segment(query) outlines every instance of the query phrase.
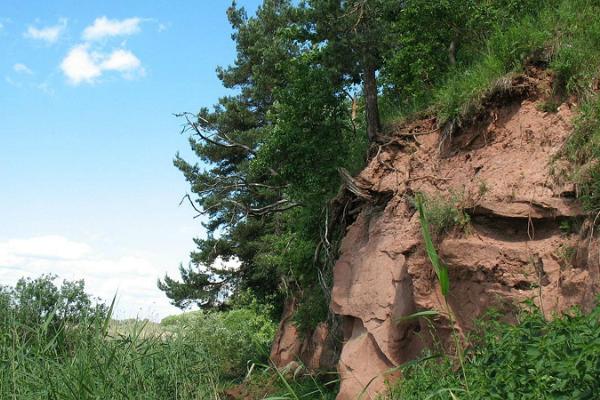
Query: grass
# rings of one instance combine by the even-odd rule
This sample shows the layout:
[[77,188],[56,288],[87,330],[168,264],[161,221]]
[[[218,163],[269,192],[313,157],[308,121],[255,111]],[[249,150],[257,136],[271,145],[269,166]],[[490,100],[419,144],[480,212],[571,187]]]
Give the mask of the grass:
[[430,231],[431,218],[429,209],[425,205],[424,195],[418,193],[415,197],[417,209],[419,213],[420,224],[422,229],[422,234],[425,245],[426,252],[430,260],[440,284],[442,295],[446,297],[449,291],[449,285],[448,268],[441,260],[435,248]]
[[[406,110],[393,110],[383,98],[384,109],[389,109],[384,118],[389,126],[412,118],[410,114],[419,115],[424,112],[436,115],[440,127],[452,122],[455,126],[467,124],[480,113],[484,112],[489,99],[511,93],[511,77],[521,72],[528,63],[537,62],[547,67],[554,74],[552,97],[541,102],[539,107],[546,112],[556,112],[559,104],[569,96],[574,96],[580,104],[579,116],[576,120],[574,132],[561,154],[571,165],[568,178],[577,183],[578,195],[587,211],[600,213],[600,165],[597,161],[600,154],[600,99],[597,94],[600,87],[600,20],[596,17],[600,12],[600,2],[596,0],[549,0],[540,2],[540,10],[536,16],[526,16],[517,23],[493,32],[474,61],[449,72],[444,83],[433,89],[427,97],[428,102]],[[442,226],[449,221],[440,221]]]
[[60,399],[216,399],[219,379],[218,372],[214,368],[205,344],[197,337],[182,334],[170,337],[143,335],[144,325],[130,326],[129,333],[110,335],[103,329],[104,321],[95,319],[80,322],[78,327],[62,325],[56,334],[47,337],[44,326],[27,326],[16,320],[7,319],[8,329],[3,330],[0,339],[0,399],[33,399],[37,398]]
[[566,145],[561,155],[571,162],[571,167],[569,171],[569,178],[573,180],[577,185],[577,194],[586,209],[591,212],[596,212],[600,211],[600,166],[597,159],[600,155],[600,99],[596,96],[587,101],[581,106],[579,116],[575,122],[575,128],[573,133]]
[[[0,288],[0,398],[5,399],[183,399],[190,400],[219,399],[224,388],[243,379],[252,362],[266,362],[276,325],[261,312],[258,306],[218,313],[195,313],[194,318],[176,317],[164,326],[144,321],[111,321],[111,307],[96,307],[83,292],[83,286],[75,286],[77,291],[58,290],[50,276],[33,281],[24,280],[15,288]],[[74,287],[67,282],[66,289]]]
[[468,389],[462,372],[456,370],[454,360],[446,356],[414,364],[404,370],[403,378],[390,390],[389,399],[462,399],[588,399],[595,398],[600,391],[600,382],[596,378],[600,372],[600,307],[596,307],[589,315],[574,309],[564,315],[555,317],[552,321],[547,321],[538,309],[532,308],[523,311],[518,317],[519,323],[513,326],[499,320],[500,315],[490,313],[490,317],[481,324],[471,339],[475,345],[467,352],[463,371],[469,382]]
[[102,399],[153,400],[159,399],[204,400],[220,400],[227,389],[239,387],[252,398],[333,400],[338,383],[335,376],[308,374],[304,368],[289,375],[266,365],[276,325],[268,316],[271,310],[250,297],[243,305],[228,311],[218,312],[193,311],[165,318],[159,324],[151,321],[131,319],[119,321],[111,319],[112,308],[93,301],[84,291],[83,282],[63,282],[61,287],[56,286],[54,276],[44,276],[35,280],[22,279],[14,288],[0,287],[0,399],[98,400]]
[[[593,0],[549,0],[540,2],[540,10],[536,16],[529,15],[511,26],[499,28],[487,39],[478,56],[474,57],[474,61],[449,72],[443,83],[432,90],[427,97],[430,101],[403,111],[391,110],[383,118],[390,124],[399,119],[407,119],[407,114],[418,113],[428,109],[436,115],[440,126],[450,121],[467,122],[485,108],[486,99],[510,89],[509,84],[511,75],[521,72],[526,64],[535,61],[547,64],[556,75],[554,92],[556,96],[575,95],[584,100],[594,96],[591,83],[599,76],[596,66],[600,63],[600,23],[595,17],[600,11],[600,4]],[[553,104],[548,103],[548,110],[554,110]]]
[[549,99],[548,99],[541,102],[537,105],[537,109],[540,111],[548,113],[557,113],[558,111],[559,106],[561,105],[561,101],[553,98]]
[[[455,229],[462,231],[467,230],[470,222],[470,218],[468,214],[464,212],[464,206],[466,202],[464,194],[457,192],[451,192],[449,196],[435,195],[426,196],[420,193],[416,200],[417,208],[421,202],[422,211],[426,212],[427,225],[431,231],[431,235],[434,240],[445,234],[450,232]],[[484,190],[483,194],[487,189],[480,186],[480,190]]]

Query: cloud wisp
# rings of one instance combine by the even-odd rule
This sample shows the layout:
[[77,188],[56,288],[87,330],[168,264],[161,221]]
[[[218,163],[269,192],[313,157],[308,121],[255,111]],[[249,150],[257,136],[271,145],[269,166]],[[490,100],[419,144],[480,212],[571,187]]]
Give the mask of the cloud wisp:
[[141,32],[140,25],[142,19],[138,17],[134,17],[121,20],[113,19],[109,19],[105,16],[96,18],[92,25],[85,28],[81,37],[86,41],[97,41],[109,37],[132,35]]
[[50,44],[57,42],[60,37],[66,29],[67,23],[68,22],[66,18],[60,18],[56,25],[39,28],[34,26],[30,25],[24,33],[24,36],[31,39],[43,41]]
[[13,69],[16,73],[20,74],[31,75],[33,74],[33,71],[26,65],[22,63],[17,63],[13,65]]
[[93,295],[101,298],[105,301],[110,301],[114,295],[118,293],[117,317],[139,317],[157,319],[178,311],[174,307],[170,306],[165,296],[156,286],[156,279],[165,273],[152,262],[152,257],[147,255],[127,254],[116,257],[109,257],[95,250],[88,244],[71,240],[59,235],[51,235],[20,239],[13,239],[0,242],[0,285],[14,285],[20,277],[37,277],[43,274],[55,274],[61,279],[75,280],[84,279],[86,283],[86,290]]
[[104,72],[109,71],[119,72],[124,78],[129,79],[144,75],[144,70],[139,59],[130,50],[120,49],[115,50],[110,53],[104,53],[97,51],[92,51],[89,44],[81,44],[72,48],[61,63],[60,68],[71,84],[76,85],[83,83],[94,83]]

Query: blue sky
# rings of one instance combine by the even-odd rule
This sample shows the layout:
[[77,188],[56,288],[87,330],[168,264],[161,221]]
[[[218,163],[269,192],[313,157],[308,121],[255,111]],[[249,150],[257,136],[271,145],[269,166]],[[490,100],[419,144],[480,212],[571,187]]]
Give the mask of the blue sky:
[[[214,104],[219,96],[226,94],[215,74],[215,66],[233,63],[235,50],[225,13],[230,0],[174,1],[29,1],[3,0],[0,4],[0,183],[3,189],[0,199],[0,284],[12,284],[20,277],[52,272],[69,279],[85,278],[90,293],[107,298],[119,292],[118,317],[142,316],[157,319],[176,311],[154,284],[165,272],[176,273],[179,262],[187,262],[193,236],[202,236],[202,227],[190,208],[177,204],[189,188],[180,173],[171,164],[177,150],[191,158],[186,137],[178,134],[182,123],[171,114]],[[252,13],[260,0],[239,0]]]

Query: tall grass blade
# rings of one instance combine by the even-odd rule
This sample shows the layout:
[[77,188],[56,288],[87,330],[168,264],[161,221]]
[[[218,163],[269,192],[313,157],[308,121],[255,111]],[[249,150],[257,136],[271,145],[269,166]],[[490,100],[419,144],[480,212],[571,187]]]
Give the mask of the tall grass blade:
[[424,205],[425,202],[422,193],[417,193],[416,198],[416,204],[419,216],[423,238],[425,243],[425,250],[431,262],[441,287],[441,291],[444,297],[448,295],[450,286],[447,266],[442,262],[434,246],[430,231],[430,227]]
[[103,322],[102,326],[102,330],[101,330],[103,335],[106,336],[108,331],[109,325],[112,318],[113,313],[117,295],[115,293],[112,300],[110,305]]
[[439,316],[439,312],[435,310],[425,310],[423,311],[418,312],[405,316],[399,317],[395,319],[395,322],[398,323],[404,322],[420,318],[426,318]]
[[443,388],[431,394],[424,399],[425,400],[429,400],[435,398],[435,397],[447,392],[451,396],[453,400],[459,400],[457,396],[455,395],[453,391],[467,392],[463,389],[459,388]]

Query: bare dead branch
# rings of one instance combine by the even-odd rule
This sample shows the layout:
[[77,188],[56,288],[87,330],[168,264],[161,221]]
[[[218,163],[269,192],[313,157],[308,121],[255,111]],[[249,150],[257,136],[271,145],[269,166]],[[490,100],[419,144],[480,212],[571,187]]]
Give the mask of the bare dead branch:
[[218,141],[211,138],[203,133],[204,128],[203,128],[197,123],[191,120],[190,116],[196,117],[202,120],[203,122],[208,123],[205,119],[201,117],[188,112],[183,113],[175,114],[175,116],[185,118],[188,126],[202,139],[207,142],[217,146],[228,148],[240,148],[252,155],[255,156],[256,152],[248,146],[244,144],[237,142],[233,141],[229,136],[221,132],[216,135],[221,139],[227,140],[226,142]]
[[187,199],[192,207],[198,214],[193,217],[195,219],[205,213],[198,209],[192,200],[189,194],[186,193],[186,194],[181,200],[179,203],[179,206]]
[[371,200],[372,198],[368,192],[368,189],[363,185],[353,178],[347,170],[343,168],[338,168],[338,172],[339,172],[342,179],[348,190],[353,193],[357,196],[366,200]]
[[[256,151],[244,144],[232,140],[231,137],[223,132],[220,132],[214,135],[227,142],[215,140],[208,136],[202,132],[204,129],[195,122],[190,119],[190,115],[197,118],[208,124],[208,121],[200,116],[187,112],[173,114],[177,117],[182,117],[186,119],[187,125],[190,128],[203,140],[214,145],[226,148],[239,148],[244,150],[249,154],[256,157]],[[271,167],[267,167],[272,176],[277,176],[280,174]],[[182,132],[186,131],[185,126]]]
[[224,199],[223,201],[233,204],[238,207],[242,209],[247,215],[256,216],[261,216],[285,211],[302,205],[301,203],[293,202],[289,200],[285,199],[279,200],[269,205],[263,207],[257,208],[253,208],[241,203],[234,200],[228,199]]

